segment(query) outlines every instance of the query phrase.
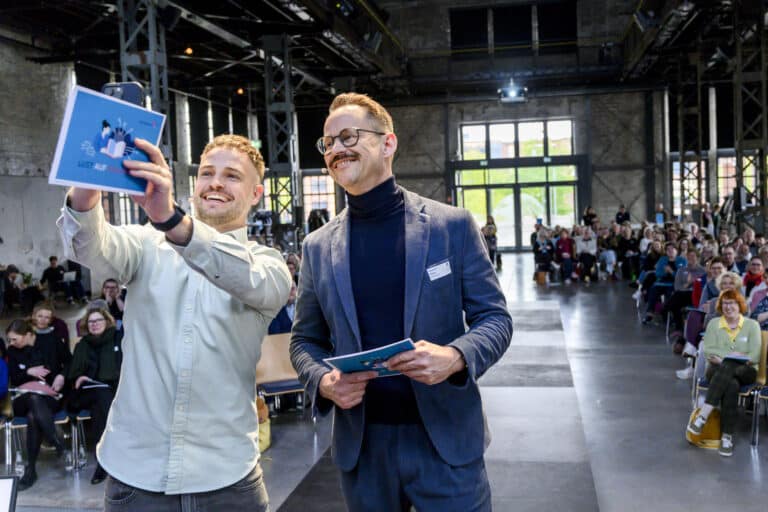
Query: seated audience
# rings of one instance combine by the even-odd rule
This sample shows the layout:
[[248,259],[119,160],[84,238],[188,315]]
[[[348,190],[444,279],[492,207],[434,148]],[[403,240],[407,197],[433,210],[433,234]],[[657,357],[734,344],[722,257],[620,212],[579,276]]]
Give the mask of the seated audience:
[[[86,333],[75,347],[67,375],[67,380],[72,387],[68,407],[73,413],[86,408],[91,411],[92,425],[95,436],[100,439],[106,425],[107,415],[117,388],[122,360],[122,332],[116,329],[115,320],[107,310],[102,308],[89,308],[81,320],[81,329]],[[97,460],[96,468],[91,479],[91,484],[98,484],[108,476]]]
[[735,250],[732,246],[728,245],[729,246],[721,246],[721,256],[723,260],[726,271],[734,272],[740,274],[738,267],[735,260]]
[[745,295],[749,297],[754,287],[758,286],[763,283],[763,277],[765,270],[762,260],[757,256],[755,256],[750,258],[748,271],[743,274],[743,283],[745,290]]
[[31,321],[20,319],[12,321],[6,330],[8,342],[8,363],[11,387],[18,389],[20,394],[13,401],[13,412],[15,416],[26,417],[28,422],[27,433],[27,465],[17,487],[20,491],[26,490],[37,481],[36,463],[43,437],[55,448],[58,456],[63,457],[66,451],[63,439],[57,434],[54,422],[54,414],[61,409],[61,398],[60,393],[64,390],[66,369],[70,362],[71,356],[68,346],[50,337],[41,336],[39,341]]
[[666,253],[657,261],[655,272],[656,278],[653,285],[649,288],[646,298],[647,304],[646,315],[642,323],[648,323],[652,320],[656,305],[659,299],[663,296],[670,296],[674,290],[675,275],[678,268],[683,267],[687,265],[687,261],[683,256],[678,256],[676,245],[672,242],[667,242],[665,249]]
[[120,329],[122,322],[125,305],[126,290],[121,288],[119,282],[113,278],[108,278],[103,283],[100,298],[106,302],[110,314],[114,320],[118,329]]
[[587,282],[592,278],[596,277],[597,272],[595,266],[597,254],[597,244],[596,240],[593,236],[591,228],[586,227],[583,231],[581,236],[575,236],[576,245],[576,249],[579,265],[581,278]]
[[707,268],[706,283],[703,288],[699,304],[697,306],[701,308],[713,298],[717,298],[720,292],[717,286],[717,280],[722,273],[725,272],[725,266],[723,260],[719,257],[713,257]]
[[65,268],[59,265],[57,256],[51,256],[49,259],[49,267],[45,269],[40,280],[40,284],[48,287],[50,297],[48,298],[53,299],[53,294],[63,291],[68,302],[73,303],[75,299],[82,300],[84,295],[82,285],[79,280],[64,281]]
[[33,309],[31,319],[39,342],[43,338],[60,343],[62,343],[69,347],[69,333],[68,328],[63,320],[56,318],[53,305],[50,302],[44,301],[37,304]]
[[673,323],[676,329],[682,330],[684,326],[683,315],[683,309],[692,305],[692,300],[693,286],[694,282],[702,277],[706,274],[706,270],[698,264],[698,256],[695,249],[691,248],[686,254],[687,264],[679,267],[675,275],[674,286],[674,290],[669,299],[664,305],[663,311],[672,315]]
[[[715,407],[720,406],[722,434],[719,451],[721,456],[731,456],[733,452],[733,437],[738,411],[738,394],[742,386],[753,384],[756,380],[761,348],[761,340],[760,327],[755,320],[744,317],[746,306],[743,296],[735,290],[722,292],[717,303],[717,311],[723,314],[721,318],[714,319],[707,324],[702,345],[707,362],[706,376],[708,383],[705,401],[698,414],[691,421],[688,426],[688,431],[699,436],[711,412]],[[745,358],[746,362],[727,358],[731,355],[737,355]]]
[[7,266],[3,274],[3,303],[5,309],[10,310],[13,306],[21,304],[21,280],[18,268],[12,264]]
[[555,254],[555,249],[553,244],[549,239],[549,233],[547,229],[542,228],[538,231],[536,240],[533,245],[534,257],[534,261],[536,265],[536,271],[541,272],[552,272],[552,264]]
[[569,237],[568,229],[561,229],[560,236],[555,245],[555,260],[560,266],[562,280],[566,283],[570,283],[572,279],[577,279],[578,275],[576,274],[574,265],[576,253],[575,243],[573,239]]

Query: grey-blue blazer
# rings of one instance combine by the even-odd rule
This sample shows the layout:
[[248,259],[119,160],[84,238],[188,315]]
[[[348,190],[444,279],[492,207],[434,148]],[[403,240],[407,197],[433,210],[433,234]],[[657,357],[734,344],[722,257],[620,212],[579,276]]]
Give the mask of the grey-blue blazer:
[[[405,202],[405,296],[403,337],[456,347],[463,354],[468,370],[432,387],[411,380],[420,415],[428,435],[441,458],[450,465],[464,465],[480,458],[490,440],[483,412],[477,379],[502,356],[509,345],[512,334],[512,320],[494,270],[482,241],[479,228],[468,211],[438,203],[403,189]],[[290,345],[291,360],[320,414],[327,413],[334,404],[318,394],[319,380],[330,369],[322,362],[323,358],[351,353],[362,350],[350,275],[349,246],[350,218],[346,209],[322,228],[308,235],[303,244],[303,255],[295,316]],[[336,464],[344,471],[353,470],[359,457],[364,429],[364,403],[347,411],[334,406],[333,453]],[[447,261],[450,266],[450,274],[432,280],[426,269]]]

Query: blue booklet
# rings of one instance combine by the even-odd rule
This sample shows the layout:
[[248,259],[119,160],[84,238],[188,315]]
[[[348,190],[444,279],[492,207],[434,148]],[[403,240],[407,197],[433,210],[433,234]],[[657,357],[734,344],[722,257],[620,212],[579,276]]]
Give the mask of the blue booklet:
[[350,373],[364,371],[378,371],[378,377],[399,375],[401,372],[390,371],[381,365],[395,355],[405,351],[414,349],[415,347],[411,339],[406,337],[406,339],[378,348],[337,357],[329,358],[324,359],[324,362],[335,368],[339,369],[343,373]]
[[133,195],[144,195],[146,184],[145,180],[131,176],[122,164],[124,159],[149,161],[148,155],[135,148],[135,138],[142,138],[155,144],[159,143],[165,121],[165,115],[138,106],[76,85],[69,95],[49,178],[51,184],[127,193]]

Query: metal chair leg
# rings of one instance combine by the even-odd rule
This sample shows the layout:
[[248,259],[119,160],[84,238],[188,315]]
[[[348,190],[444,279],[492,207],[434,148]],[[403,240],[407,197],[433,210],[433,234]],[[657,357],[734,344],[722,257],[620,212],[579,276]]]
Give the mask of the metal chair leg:
[[753,405],[752,423],[751,440],[751,444],[754,448],[758,446],[759,422],[759,392],[757,389],[752,391]]
[[5,474],[10,475],[13,471],[13,460],[12,437],[11,420],[6,420],[4,423],[5,459],[5,464],[6,468]]

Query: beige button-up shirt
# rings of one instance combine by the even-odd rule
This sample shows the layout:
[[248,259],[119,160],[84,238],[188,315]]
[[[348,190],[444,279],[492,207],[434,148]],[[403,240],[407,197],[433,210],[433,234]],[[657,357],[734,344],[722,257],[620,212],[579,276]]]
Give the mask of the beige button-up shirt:
[[258,463],[258,424],[255,400],[255,373],[263,339],[270,321],[287,301],[292,279],[278,251],[247,241],[245,228],[223,234],[195,219],[191,242],[183,248],[167,241],[164,234],[146,225],[113,226],[107,223],[100,205],[88,212],[76,212],[64,206],[58,222],[67,257],[101,273],[114,277],[129,287],[124,316],[125,334],[120,382],[97,453],[100,463],[112,476],[137,488],[170,494],[202,492],[229,486],[246,476]]

